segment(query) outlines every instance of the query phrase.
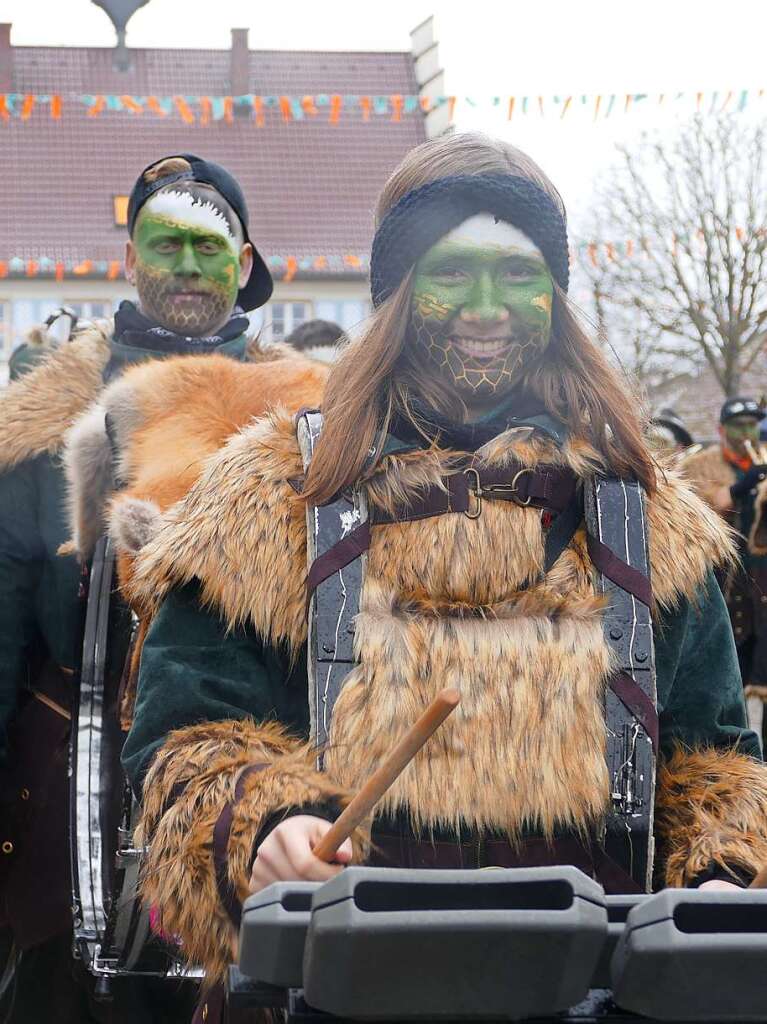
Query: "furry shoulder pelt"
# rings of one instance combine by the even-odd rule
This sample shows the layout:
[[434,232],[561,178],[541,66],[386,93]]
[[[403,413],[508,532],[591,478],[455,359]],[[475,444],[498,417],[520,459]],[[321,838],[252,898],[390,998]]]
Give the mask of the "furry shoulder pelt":
[[140,364],[127,370],[103,391],[98,401],[77,421],[68,434],[64,459],[69,491],[71,532],[77,553],[85,560],[107,526],[120,553],[131,555],[144,546],[154,532],[161,512],[186,494],[202,470],[205,460],[252,420],[278,404],[290,410],[319,405],[328,371],[326,366],[275,346],[260,354],[257,362],[241,363],[221,355],[181,356]]
[[55,350],[38,366],[10,385],[0,401],[0,472],[5,471],[26,460],[45,453],[54,454],[62,448],[66,432],[79,416],[98,395],[103,386],[103,373],[110,356],[109,342],[112,334],[112,321],[98,321],[77,335],[73,341]]
[[[156,603],[172,588],[196,578],[202,582],[205,601],[218,608],[230,625],[250,623],[267,639],[300,645],[305,638],[306,527],[304,506],[289,482],[303,473],[292,417],[277,411],[238,433],[211,459],[186,497],[163,516],[161,530],[138,556],[132,588],[134,598]],[[735,557],[731,531],[692,491],[672,467],[659,474],[658,490],[647,503],[654,592],[658,608],[672,609],[683,597],[693,601],[711,566],[728,563]],[[449,467],[450,458],[420,451],[386,459],[369,486],[369,497],[384,506],[394,498],[400,501],[426,484],[439,482]],[[548,441],[525,442],[528,430],[506,432],[481,451],[492,465],[514,457],[528,466],[544,461],[569,463],[579,477],[588,478],[600,459],[580,441],[568,442],[560,452]],[[543,541],[539,515],[533,510],[513,510],[530,524],[532,549],[523,556],[533,564],[518,566],[520,578],[540,567]],[[443,521],[456,523],[461,517],[446,516],[409,525],[421,533],[424,548],[431,550]],[[509,515],[508,503],[488,503],[484,521]],[[397,526],[377,528],[384,534],[394,534]]]

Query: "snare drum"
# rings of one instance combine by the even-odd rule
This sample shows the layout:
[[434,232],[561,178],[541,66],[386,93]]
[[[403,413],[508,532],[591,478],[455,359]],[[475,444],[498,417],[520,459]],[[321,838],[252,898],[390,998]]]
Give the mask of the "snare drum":
[[149,909],[141,904],[137,894],[143,851],[135,846],[133,837],[139,809],[119,763],[124,736],[120,729],[117,702],[117,687],[106,673],[110,616],[113,612],[114,553],[110,540],[102,538],[95,549],[90,575],[77,715],[73,724],[71,750],[71,808],[70,845],[72,869],[75,952],[95,975],[200,976],[201,972],[188,970],[179,953],[150,930]]

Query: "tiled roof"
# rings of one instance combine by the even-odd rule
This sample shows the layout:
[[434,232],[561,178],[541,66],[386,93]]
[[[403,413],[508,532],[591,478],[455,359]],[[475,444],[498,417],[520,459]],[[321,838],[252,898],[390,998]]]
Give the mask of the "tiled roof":
[[[59,122],[40,109],[27,121],[0,122],[0,257],[112,260],[122,257],[126,230],[113,225],[113,196],[128,193],[139,170],[161,155],[187,150],[224,164],[241,182],[250,208],[252,237],[263,254],[307,258],[367,253],[371,242],[373,206],[381,185],[406,152],[426,137],[421,115],[406,115],[399,123],[375,114],[366,124],[358,112],[342,112],[338,124],[331,125],[322,111],[317,119],[283,123],[278,111],[268,111],[264,128],[249,117],[236,116],[233,124],[186,125],[176,112],[166,118],[105,111],[97,117],[87,117],[85,109],[69,104]],[[223,96],[231,93],[229,50],[133,50],[130,71],[116,71],[110,48],[13,47],[14,91],[21,93]],[[249,51],[249,92],[259,95],[349,94],[353,95],[417,94],[412,57],[409,53]]]

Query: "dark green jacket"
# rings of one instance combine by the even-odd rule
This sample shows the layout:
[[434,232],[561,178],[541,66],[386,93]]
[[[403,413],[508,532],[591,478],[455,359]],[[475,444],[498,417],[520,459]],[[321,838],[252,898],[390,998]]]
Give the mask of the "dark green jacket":
[[[143,647],[140,684],[133,726],[123,750],[123,763],[136,791],[140,793],[141,780],[152,758],[171,730],[198,722],[252,716],[258,721],[276,719],[289,725],[297,734],[307,735],[309,725],[305,653],[291,672],[286,652],[266,646],[252,630],[241,627],[229,632],[215,611],[201,609],[194,584],[170,594],[154,620]],[[739,746],[740,752],[761,758],[757,736],[747,729],[741,682],[728,614],[717,582],[711,573],[695,607],[684,600],[677,611],[664,617],[655,632],[658,701],[663,751],[669,755],[676,741],[691,746]]]
[[[57,555],[58,548],[71,537],[65,507],[65,482],[60,456],[43,453],[0,475],[0,765],[7,760],[7,727],[16,706],[20,687],[32,684],[42,662],[48,658],[57,665],[71,670],[77,668],[80,652],[81,602],[78,597],[80,570],[75,557]],[[157,353],[121,345],[113,341],[107,373],[114,377],[128,364],[158,357]],[[243,358],[247,341],[244,335],[217,350],[236,358]],[[28,386],[28,377],[20,386]]]
[[[66,512],[65,479],[59,452],[51,453],[51,427],[56,428],[55,411],[49,411],[47,443],[40,443],[37,452],[0,474],[0,925],[9,924],[19,947],[32,947],[71,927],[71,887],[68,863],[68,749],[75,675],[80,659],[84,613],[81,573],[75,557],[58,555],[59,546],[71,539]],[[119,602],[113,603],[106,674],[117,686],[129,637],[129,615]],[[105,379],[118,374],[130,363],[158,357],[157,353],[111,343],[109,353],[101,353]],[[243,335],[217,350],[235,358],[244,358],[248,339]],[[15,389],[34,389],[38,373],[32,372],[13,385],[0,401],[14,402]],[[18,442],[24,427],[7,414],[4,423]],[[31,417],[27,449],[35,452],[35,422]],[[55,352],[38,371],[45,375],[57,357]],[[54,405],[59,382],[57,377],[52,397],[50,375],[46,387]],[[60,443],[70,422],[61,420]],[[61,374],[60,388],[67,388],[66,373]]]

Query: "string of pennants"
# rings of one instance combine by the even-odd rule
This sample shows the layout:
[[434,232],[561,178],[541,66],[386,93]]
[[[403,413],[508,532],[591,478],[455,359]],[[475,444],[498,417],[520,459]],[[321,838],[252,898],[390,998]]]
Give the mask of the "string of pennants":
[[[122,261],[117,259],[107,260],[60,260],[44,256],[36,259],[15,256],[8,259],[0,259],[0,279],[8,277],[52,277],[57,280],[73,277],[94,277],[118,280],[124,276]],[[267,265],[275,277],[283,281],[291,281],[298,273],[341,273],[364,274],[369,270],[369,253],[353,254],[335,255],[308,257],[273,255],[266,257]],[[641,238],[617,242],[591,241],[586,240],[574,242],[570,247],[570,263],[587,262],[596,268],[602,261],[617,262],[627,259],[648,258],[652,249],[657,249],[657,242]],[[668,240],[668,251],[674,253],[679,245],[703,244],[702,231],[691,235],[676,235]],[[742,245],[751,234],[742,228],[735,228],[733,235]],[[758,237],[767,236],[767,226],[755,232]]]
[[595,94],[540,96],[497,96],[478,99],[466,96],[372,95],[319,94],[313,95],[168,96],[164,97],[102,94],[83,95],[0,93],[0,122],[18,118],[23,122],[46,111],[56,121],[75,109],[95,118],[108,113],[118,112],[136,116],[145,114],[157,117],[179,116],[186,124],[233,123],[236,115],[248,115],[260,127],[265,125],[267,117],[285,122],[322,119],[336,125],[344,115],[358,116],[364,121],[385,117],[396,123],[409,115],[446,107],[451,122],[459,104],[465,108],[496,108],[509,120],[523,117],[566,118],[581,110],[596,120],[606,119],[617,113],[630,114],[633,110],[684,105],[697,113],[740,112],[767,95],[764,89],[660,93]]
[[[0,259],[0,279],[8,277],[51,277],[57,281],[72,277],[95,277],[117,280],[124,276],[122,260],[95,260],[91,259],[73,260],[60,260],[44,256],[34,259],[15,256],[8,259]],[[273,255],[266,258],[267,265],[274,275],[283,281],[290,281],[300,272],[366,273],[369,266],[369,254],[334,254],[306,258],[290,256]]]

